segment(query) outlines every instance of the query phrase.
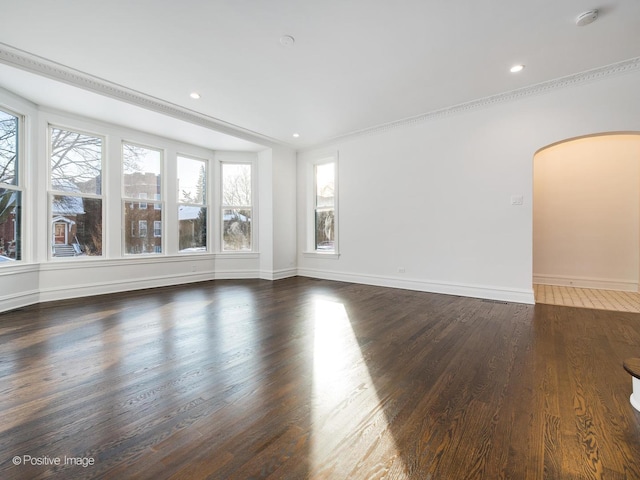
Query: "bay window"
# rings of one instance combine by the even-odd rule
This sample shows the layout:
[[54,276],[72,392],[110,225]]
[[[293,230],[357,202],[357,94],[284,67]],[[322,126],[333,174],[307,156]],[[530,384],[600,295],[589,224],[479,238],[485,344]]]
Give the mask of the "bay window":
[[20,117],[11,113],[0,110],[0,265],[22,259],[22,204],[23,192],[21,187],[20,162],[20,139],[22,122]]
[[[122,148],[123,180],[123,191],[124,253],[128,255],[151,254],[162,253],[162,155],[160,150],[124,142]],[[153,230],[148,229],[148,225],[153,225]]]
[[103,149],[103,137],[52,126],[49,129],[49,196],[51,257],[70,257],[101,256],[103,251],[103,204],[102,183]]

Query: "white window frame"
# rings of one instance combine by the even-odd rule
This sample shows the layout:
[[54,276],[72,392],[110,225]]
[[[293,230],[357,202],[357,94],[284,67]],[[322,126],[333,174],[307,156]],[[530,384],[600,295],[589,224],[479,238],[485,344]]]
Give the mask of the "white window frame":
[[178,255],[200,255],[209,253],[211,250],[211,240],[210,215],[211,211],[210,198],[210,177],[211,163],[208,159],[186,154],[178,153],[176,156],[176,173],[178,170],[178,165],[180,158],[203,162],[205,167],[205,183],[204,200],[202,204],[187,202],[180,202],[179,184],[176,189],[177,194],[176,201],[176,226],[177,224],[176,234],[179,238],[180,232],[180,227],[179,212],[180,206],[192,206],[206,209],[206,220],[207,224],[206,235],[206,249],[201,252],[180,252],[179,241],[178,237],[177,250]]
[[[131,203],[131,208],[135,209],[137,205],[140,210],[143,203],[148,209],[148,203],[154,203],[154,210],[162,210],[162,224],[166,213],[165,204],[166,192],[166,171],[165,164],[167,153],[165,148],[145,144],[133,141],[122,139],[120,143],[120,167],[121,171],[120,175],[121,189],[121,224],[125,226],[126,210],[127,203]],[[160,156],[160,194],[154,193],[154,199],[150,202],[140,202],[141,198],[129,197],[125,195],[125,186],[124,151],[125,145],[128,145],[159,152]],[[167,244],[164,232],[159,236],[154,235],[150,238],[161,238],[160,252],[158,252],[158,246],[154,245],[154,252],[132,253],[127,253],[126,244],[126,230],[122,227],[121,244],[121,256],[128,258],[139,258],[149,256],[167,256]],[[132,227],[131,238],[141,238],[139,230],[137,237],[133,231],[135,221],[132,221]]]
[[[59,123],[48,123],[46,137],[47,151],[47,201],[48,223],[47,230],[48,234],[47,247],[47,257],[49,261],[61,261],[98,260],[107,258],[108,247],[107,242],[108,235],[105,234],[107,229],[106,214],[106,207],[107,199],[105,193],[107,186],[104,180],[107,178],[106,161],[107,152],[106,151],[107,139],[106,135],[71,126],[64,125]],[[58,129],[93,137],[101,138],[101,162],[100,167],[101,177],[100,194],[76,193],[53,189],[52,181],[51,160],[52,153],[52,129]],[[101,200],[101,208],[102,254],[98,256],[74,257],[65,257],[57,258],[53,256],[52,247],[51,243],[54,237],[53,216],[52,206],[54,196],[69,196],[82,198],[97,199]]]
[[[219,220],[218,224],[219,230],[219,252],[225,255],[242,255],[253,254],[257,252],[256,237],[256,198],[257,194],[256,187],[256,165],[254,161],[248,160],[229,160],[223,159],[219,161],[219,179],[218,183],[219,189]],[[224,211],[228,209],[242,209],[251,211],[251,233],[250,237],[251,245],[251,250],[224,250]],[[247,206],[243,205],[226,205],[224,202],[224,192],[223,175],[224,165],[248,165],[250,168],[251,182],[251,205]]]
[[[147,220],[138,220],[138,236],[142,238],[144,238],[148,236],[148,224]],[[144,230],[145,235],[141,235]]]
[[[15,185],[10,184],[0,183],[0,188],[20,193],[20,214],[19,231],[14,225],[14,234],[20,242],[19,248],[16,239],[16,256],[19,249],[20,253],[20,259],[14,261],[20,264],[24,263],[26,250],[25,245],[25,208],[26,192],[24,187],[25,183],[25,172],[23,158],[26,144],[25,139],[26,125],[25,116],[16,112],[12,109],[6,107],[0,103],[0,111],[17,118],[17,123],[16,144],[17,152],[15,166],[15,177],[17,180]],[[8,261],[6,262],[0,262],[0,268],[14,265],[14,262]]]
[[[315,152],[302,156],[302,159],[305,164],[306,176],[306,188],[307,192],[306,205],[306,222],[305,229],[306,235],[304,257],[331,259],[337,259],[340,257],[339,242],[339,156],[337,151],[329,152]],[[317,186],[316,177],[316,167],[330,163],[334,163],[334,248],[330,251],[316,250],[316,233],[315,217],[316,211],[316,190]]]
[[[139,202],[138,207],[140,209],[144,209],[145,211],[148,207],[148,204],[145,202]],[[146,193],[139,193],[138,195],[139,199],[146,199],[148,198]],[[154,194],[157,195],[159,194]]]

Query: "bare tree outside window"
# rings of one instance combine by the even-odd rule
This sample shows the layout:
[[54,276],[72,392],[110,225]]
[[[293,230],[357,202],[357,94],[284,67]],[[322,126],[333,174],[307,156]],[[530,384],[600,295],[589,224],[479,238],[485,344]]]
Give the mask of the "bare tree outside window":
[[50,133],[50,175],[51,193],[50,197],[51,207],[51,252],[54,257],[102,256],[102,178],[103,138],[96,136],[51,126]]
[[328,163],[316,165],[315,170],[315,244],[316,250],[325,251],[333,251],[335,248],[335,163]]
[[10,262],[21,259],[21,243],[22,195],[18,180],[18,153],[19,117],[0,110],[0,263]]
[[252,251],[252,191],[251,164],[222,163],[222,204],[223,238],[222,247],[223,251]]
[[17,184],[18,128],[18,119],[16,116],[0,111],[0,183],[4,184],[13,185]]

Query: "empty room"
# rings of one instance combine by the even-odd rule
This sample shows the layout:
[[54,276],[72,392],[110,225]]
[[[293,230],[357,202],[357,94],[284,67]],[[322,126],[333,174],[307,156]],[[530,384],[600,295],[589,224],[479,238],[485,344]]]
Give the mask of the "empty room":
[[0,0],[0,375],[0,479],[495,479],[640,479],[640,4],[637,0],[516,2],[339,0],[27,1]]

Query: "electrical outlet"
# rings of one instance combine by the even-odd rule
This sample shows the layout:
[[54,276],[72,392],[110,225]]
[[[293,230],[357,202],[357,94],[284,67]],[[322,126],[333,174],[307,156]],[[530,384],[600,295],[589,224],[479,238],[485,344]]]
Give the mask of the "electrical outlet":
[[398,273],[405,273],[405,271],[406,271],[404,267],[399,267],[398,269]]
[[511,198],[511,205],[523,205],[523,196],[521,195],[512,195]]

